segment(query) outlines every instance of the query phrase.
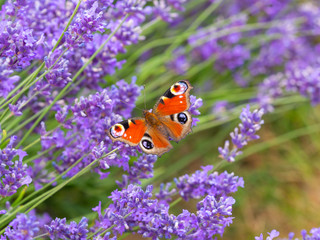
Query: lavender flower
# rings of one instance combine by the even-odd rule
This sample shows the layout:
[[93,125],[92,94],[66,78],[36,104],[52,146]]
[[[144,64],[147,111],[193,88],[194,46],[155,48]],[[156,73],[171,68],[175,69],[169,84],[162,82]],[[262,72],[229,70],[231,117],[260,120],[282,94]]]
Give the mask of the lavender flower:
[[212,107],[212,112],[215,116],[216,119],[226,119],[228,118],[227,115],[228,110],[230,110],[232,106],[228,101],[216,101]]
[[0,236],[0,239],[11,240],[19,240],[32,239],[44,233],[45,232],[44,225],[49,223],[51,221],[51,217],[47,214],[46,213],[41,216],[36,215],[35,211],[33,210],[26,214],[18,214],[15,219],[11,222],[9,224],[5,229],[5,230],[4,234]]
[[122,188],[126,186],[130,183],[132,184],[135,183],[141,184],[141,179],[145,179],[152,178],[153,176],[153,165],[156,161],[158,156],[154,155],[150,155],[144,154],[137,159],[130,168],[128,172],[128,175],[123,175],[123,179],[121,183],[117,181],[118,185]]
[[174,54],[175,58],[167,64],[167,68],[173,70],[176,74],[180,75],[185,74],[190,67],[190,63],[187,57],[182,48],[178,48],[180,49],[175,50],[173,54]]
[[209,173],[213,168],[213,166],[209,165],[208,166],[202,167],[203,171],[197,171],[193,174],[191,176],[187,175],[182,176],[174,180],[180,195],[186,200],[193,199],[198,199],[206,195],[210,195],[218,198],[222,196],[226,196],[233,192],[237,191],[238,187],[244,187],[244,182],[242,178],[234,175],[234,173],[229,174],[226,172],[219,174],[217,172]]
[[[302,230],[301,233],[302,239],[307,240],[318,240],[320,237],[320,228],[314,228],[310,230],[310,235],[308,234],[306,230]],[[275,230],[273,230],[269,233],[267,234],[269,235],[266,239],[266,240],[270,240],[274,239],[274,238],[279,236],[279,231]],[[292,231],[291,233],[288,234],[288,240],[293,240],[295,235]],[[255,237],[255,240],[264,240],[262,232],[259,237]],[[299,238],[294,238],[297,239]]]
[[36,216],[30,214],[29,216],[24,214],[18,214],[16,218],[12,221],[6,229],[4,235],[7,239],[11,240],[20,239],[31,239],[37,235],[37,234],[40,230],[39,224],[40,224]]
[[[28,154],[20,149],[15,149],[13,146],[17,138],[16,136],[12,136],[10,141],[6,147],[0,150],[0,174],[1,178],[0,185],[0,196],[5,197],[13,195],[21,186],[25,185],[29,185],[32,181],[31,177],[27,174],[27,165],[22,162],[23,158]],[[16,156],[18,158],[16,161]]]
[[9,60],[9,65],[11,65],[13,69],[21,69],[26,67],[30,65],[30,62],[36,58],[35,52],[37,45],[37,39],[34,38],[31,29],[23,29],[19,23],[15,23],[2,19],[1,18],[0,37],[0,46],[1,50],[0,55],[1,59],[6,58]]
[[232,141],[233,145],[233,149],[231,151],[228,139],[225,143],[224,148],[220,147],[218,148],[221,158],[231,162],[235,161],[235,157],[243,152],[238,150],[244,147],[248,142],[260,138],[256,133],[261,127],[261,125],[265,122],[261,119],[264,113],[263,109],[257,110],[252,111],[254,112],[250,112],[250,107],[248,104],[247,107],[243,109],[240,115],[240,119],[242,123],[239,124],[239,128],[235,128],[234,132],[230,134]]
[[82,240],[86,239],[88,231],[87,226],[88,228],[88,222],[87,218],[83,217],[79,222],[78,225],[76,222],[72,221],[68,224],[66,223],[66,219],[61,219],[57,218],[50,223],[50,225],[45,225],[45,229],[46,229],[49,235],[50,239],[77,239]]
[[[188,111],[193,115],[198,116],[196,115],[200,115],[200,111],[197,109],[200,108],[203,104],[203,102],[201,98],[196,98],[195,96],[191,95],[190,96],[190,101],[191,105]],[[198,124],[196,123],[200,121],[198,118],[194,118],[193,116],[192,126],[196,126]]]
[[[68,72],[69,62],[67,59],[62,57],[58,62],[57,64],[53,66],[53,65],[57,60],[58,58],[62,53],[63,52],[61,48],[58,48],[54,53],[50,53],[48,57],[47,55],[44,59],[46,67],[48,70],[50,67],[50,71],[46,76],[47,84],[41,87],[36,85],[35,89],[40,92],[43,91],[52,91],[52,89],[50,89],[48,85],[53,86],[60,88],[64,88],[66,84],[71,81],[71,73]],[[47,95],[49,94],[45,94],[43,95]]]
[[133,229],[134,227],[139,226],[138,233],[145,237],[150,237],[155,240],[160,237],[171,238],[175,235],[179,239],[208,239],[214,235],[218,234],[222,235],[225,227],[229,225],[232,221],[231,212],[232,214],[232,206],[235,202],[232,197],[222,197],[218,200],[214,197],[209,195],[197,205],[197,215],[191,213],[185,210],[177,216],[168,213],[168,205],[158,201],[157,199],[152,199],[152,185],[147,186],[146,191],[142,190],[140,186],[129,185],[127,188],[120,191],[116,190],[111,193],[112,203],[104,211],[102,214],[101,203],[93,210],[97,212],[99,216],[99,220],[95,224],[94,229],[100,230],[109,228],[110,226],[114,226],[112,232],[115,237]]
[[231,225],[233,217],[229,217],[232,215],[232,206],[236,201],[231,197],[222,197],[218,200],[213,196],[209,195],[198,203],[197,206],[198,212],[197,210],[198,224],[199,228],[195,233],[191,233],[191,236],[194,235],[196,236],[196,239],[211,239],[215,235],[219,234],[221,236],[223,235],[225,227]]
[[[6,98],[10,91],[14,90],[15,84],[18,80],[19,82],[20,77],[15,75],[13,76],[9,76],[13,74],[13,70],[8,69],[9,67],[9,58],[5,58],[1,59],[0,57],[0,83],[1,81],[0,88],[0,97]],[[1,49],[1,45],[0,43],[0,47]]]
[[13,115],[17,116],[21,116],[22,115],[22,111],[21,110],[23,106],[25,103],[24,99],[23,101],[20,100],[16,103],[18,104],[12,105],[14,104],[9,104],[9,108],[10,110],[13,114]]
[[298,91],[302,95],[306,97],[310,98],[312,104],[315,105],[320,103],[320,78],[319,80],[320,72],[320,60],[318,60],[313,64],[309,64],[303,61],[292,61],[287,64],[286,75],[286,86],[288,91]]
[[284,76],[282,73],[278,73],[265,78],[263,81],[259,86],[258,89],[257,97],[257,101],[261,108],[266,112],[272,112],[274,108],[272,104],[275,99],[280,97],[283,93],[283,89],[285,85],[285,81]]
[[[269,236],[265,239],[267,240],[272,240],[274,238],[279,236],[279,232],[275,230],[273,230],[269,233],[268,234]],[[264,240],[262,232],[261,235],[259,237],[255,237],[255,240]]]
[[234,70],[238,67],[242,66],[246,60],[250,59],[250,52],[245,46],[241,45],[237,45],[231,48],[225,49],[221,49],[217,55],[217,60],[215,64],[215,66],[219,72],[223,72],[226,70]]
[[93,33],[98,31],[99,32],[104,32],[106,25],[101,21],[103,13],[99,7],[98,1],[95,1],[89,9],[82,9],[77,15],[73,24],[70,26],[70,30],[66,34],[66,41],[69,48],[75,47],[75,44],[80,45],[84,42],[93,41]]

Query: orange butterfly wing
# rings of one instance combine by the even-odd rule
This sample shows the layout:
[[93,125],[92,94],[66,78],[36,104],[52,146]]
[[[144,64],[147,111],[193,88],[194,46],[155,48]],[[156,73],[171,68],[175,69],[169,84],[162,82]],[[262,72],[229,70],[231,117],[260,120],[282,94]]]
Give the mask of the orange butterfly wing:
[[192,88],[188,80],[182,80],[172,85],[163,95],[157,103],[153,109],[154,114],[157,116],[165,127],[168,134],[173,140],[177,142],[184,138],[187,134],[191,132],[192,118],[191,114],[187,111],[190,106],[190,100],[189,93]]
[[162,134],[164,133],[158,129],[153,127],[149,127],[143,137],[139,145],[140,147],[145,153],[150,154],[155,154],[159,156],[168,151],[172,148],[172,146],[169,141],[166,134]]
[[171,86],[163,95],[156,104],[153,109],[153,113],[159,116],[163,116],[170,115],[177,113],[182,112],[186,110],[190,107],[189,93],[192,88],[188,80],[184,80],[176,83]]
[[126,143],[130,145],[130,146],[134,146],[138,145],[141,140],[147,129],[147,127],[146,122],[144,118],[134,118],[126,120],[125,120],[121,122],[114,125],[109,129],[108,134],[112,141],[121,141]]

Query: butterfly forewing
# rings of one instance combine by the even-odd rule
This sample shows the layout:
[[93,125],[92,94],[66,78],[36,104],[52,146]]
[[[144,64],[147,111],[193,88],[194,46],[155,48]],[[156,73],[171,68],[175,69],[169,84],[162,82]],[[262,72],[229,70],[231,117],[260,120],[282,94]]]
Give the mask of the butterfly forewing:
[[153,113],[161,117],[162,116],[171,115],[173,114],[182,112],[186,110],[190,107],[189,93],[192,88],[192,87],[188,81],[184,80],[176,83],[171,86],[163,95],[159,100],[153,109]]
[[125,120],[112,126],[109,130],[108,133],[109,137],[114,141],[121,141],[126,143],[132,146],[134,146],[138,145],[141,140],[147,129],[146,122],[144,118],[134,118],[126,120]]

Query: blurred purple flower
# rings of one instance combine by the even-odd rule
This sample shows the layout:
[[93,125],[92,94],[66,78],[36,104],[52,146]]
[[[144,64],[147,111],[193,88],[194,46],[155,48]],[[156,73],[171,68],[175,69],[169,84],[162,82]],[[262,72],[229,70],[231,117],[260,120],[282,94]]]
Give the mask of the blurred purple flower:
[[[279,232],[275,230],[273,230],[269,233],[267,234],[269,235],[266,239],[266,240],[270,240],[274,239],[274,238],[279,236]],[[264,240],[262,232],[261,235],[259,237],[255,237],[255,240]]]
[[273,107],[273,103],[275,99],[280,97],[283,93],[283,89],[286,84],[284,75],[282,73],[278,73],[273,75],[272,75],[264,79],[262,83],[259,85],[256,100],[261,108],[266,112],[272,112],[274,108]]
[[217,59],[215,63],[215,66],[219,72],[223,72],[227,70],[234,70],[244,64],[244,62],[250,58],[250,51],[243,45],[237,45],[231,48],[221,49],[217,54]]
[[212,108],[212,114],[214,114],[216,119],[225,119],[229,118],[227,116],[228,111],[231,107],[231,104],[227,101],[221,100],[223,101],[219,101],[215,102]]
[[247,107],[243,109],[240,115],[241,124],[239,124],[239,128],[235,128],[234,132],[230,133],[233,145],[233,147],[230,151],[230,145],[228,139],[225,143],[224,148],[220,147],[218,148],[220,155],[220,157],[230,162],[235,161],[236,156],[243,153],[239,150],[245,146],[248,142],[259,138],[259,136],[255,134],[261,127],[261,125],[265,122],[261,119],[264,113],[263,109],[257,110],[250,112],[250,107],[248,104]]
[[24,104],[25,104],[25,100],[19,100],[15,105],[11,104],[9,104],[9,107],[8,105],[10,111],[14,114],[13,115],[17,116],[21,116],[22,115],[22,111],[20,110],[22,109]]
[[303,30],[312,32],[313,34],[318,35],[320,34],[320,11],[318,5],[311,1],[306,1],[308,2],[303,2],[299,7],[298,12],[304,17],[306,21],[303,22],[302,26]]
[[14,220],[10,222],[8,226],[5,229],[5,230],[4,234],[0,236],[0,239],[17,240],[22,240],[33,239],[42,234],[45,232],[44,225],[49,223],[51,221],[51,217],[47,214],[46,213],[42,216],[38,216],[36,215],[34,210],[32,210],[27,214],[18,214]]
[[174,58],[169,62],[167,64],[167,68],[173,71],[177,74],[181,75],[186,73],[190,67],[190,64],[184,51],[182,48],[178,48],[180,49],[176,49],[173,53]]
[[315,105],[320,103],[320,59],[316,59],[318,60],[314,64],[307,63],[303,60],[299,61],[292,61],[287,64],[286,69],[286,79],[285,84],[288,91],[300,92],[300,94],[306,97],[310,98],[312,104]]
[[[9,92],[13,90],[15,86],[15,83],[20,80],[20,77],[16,75],[10,76],[12,75],[14,71],[12,70],[10,70],[9,62],[9,58],[0,58],[0,97],[5,98],[6,98],[9,93]],[[0,36],[1,38],[1,33],[0,32]],[[0,49],[1,47],[1,43],[0,44]],[[1,53],[0,55],[1,57]]]
[[[200,108],[203,104],[203,102],[201,98],[196,98],[196,96],[192,95],[190,95],[190,102],[191,104],[189,110],[188,110],[191,114],[192,115],[196,115],[194,116],[200,115],[200,111],[197,109]],[[197,124],[197,122],[201,121],[198,118],[193,117],[192,120],[193,120],[192,122],[192,126],[196,126]]]

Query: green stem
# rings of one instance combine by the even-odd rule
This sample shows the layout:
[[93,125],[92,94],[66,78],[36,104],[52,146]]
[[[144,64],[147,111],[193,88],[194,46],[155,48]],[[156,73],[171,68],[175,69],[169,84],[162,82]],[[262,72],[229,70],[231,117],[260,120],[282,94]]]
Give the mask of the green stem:
[[[9,132],[8,135],[11,136],[15,133],[21,129],[26,125],[31,122],[40,115],[43,110],[42,108],[41,110],[40,110],[36,113],[31,116],[32,117],[27,118],[27,120],[21,123],[12,130],[10,132],[10,129],[14,126],[8,125],[8,128],[7,128]],[[20,122],[19,120],[18,122]]]
[[53,48],[51,52],[53,53],[58,46],[62,39],[65,33],[69,27],[71,23],[79,8],[82,1],[83,0],[79,0],[78,3],[75,8],[72,15],[69,20],[65,28],[59,38],[57,42]]
[[25,79],[16,87],[10,92],[6,98],[1,100],[0,102],[0,109],[1,109],[5,106],[3,105],[1,105],[2,104],[9,100],[7,99],[10,97],[16,92],[23,86],[29,83],[32,78],[40,72],[45,65],[43,62],[37,69],[36,71],[31,74]]
[[29,164],[29,163],[38,158],[39,158],[47,153],[56,147],[57,146],[52,146],[52,147],[44,151],[40,151],[42,152],[34,156],[23,161],[23,163]]

